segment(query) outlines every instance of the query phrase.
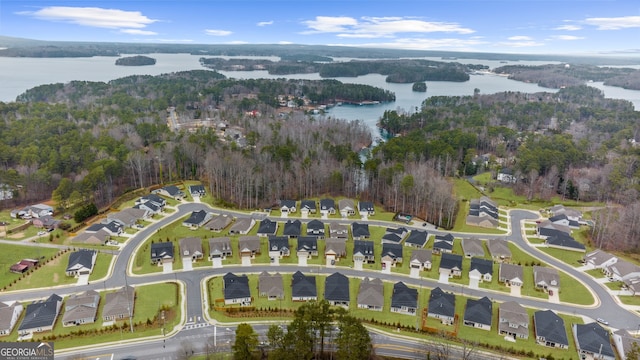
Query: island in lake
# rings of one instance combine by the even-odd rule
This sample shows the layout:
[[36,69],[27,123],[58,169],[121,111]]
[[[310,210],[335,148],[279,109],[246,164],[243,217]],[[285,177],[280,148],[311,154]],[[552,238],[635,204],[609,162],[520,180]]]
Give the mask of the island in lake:
[[139,66],[156,65],[156,59],[150,57],[144,56],[132,56],[130,57],[125,57],[117,59],[115,63],[116,65],[125,66]]

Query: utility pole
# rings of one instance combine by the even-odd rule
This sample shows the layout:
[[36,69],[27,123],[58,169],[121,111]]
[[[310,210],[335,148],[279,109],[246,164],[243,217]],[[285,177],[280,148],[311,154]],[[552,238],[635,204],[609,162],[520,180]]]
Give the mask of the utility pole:
[[129,289],[127,277],[126,273],[126,269],[125,271],[125,277],[124,275],[125,281],[125,295],[127,299],[127,308],[129,315],[130,330],[132,334],[134,332],[133,325],[132,308],[130,299],[129,294]]

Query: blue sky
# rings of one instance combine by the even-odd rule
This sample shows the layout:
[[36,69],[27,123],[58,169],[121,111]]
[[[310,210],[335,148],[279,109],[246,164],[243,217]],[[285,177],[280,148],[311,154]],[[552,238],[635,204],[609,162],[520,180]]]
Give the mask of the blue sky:
[[47,40],[214,44],[310,44],[433,50],[551,54],[640,54],[640,2],[636,0],[558,0],[554,1],[534,0],[405,0],[389,1],[367,0],[274,0],[195,0],[55,1],[0,0],[0,35]]

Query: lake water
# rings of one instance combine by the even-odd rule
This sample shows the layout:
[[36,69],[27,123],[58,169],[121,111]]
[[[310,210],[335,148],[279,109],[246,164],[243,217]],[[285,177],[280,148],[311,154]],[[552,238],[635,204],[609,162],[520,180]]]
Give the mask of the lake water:
[[[43,84],[62,83],[77,80],[106,82],[115,79],[136,74],[151,75],[198,69],[205,69],[198,63],[201,56],[185,54],[151,54],[157,61],[155,66],[129,67],[115,65],[116,57],[66,58],[16,58],[0,57],[0,101],[9,102],[28,89]],[[412,92],[412,84],[385,83],[385,76],[376,73],[352,78],[344,77],[336,79],[344,83],[365,84],[390,90],[396,94],[396,102],[375,105],[335,107],[329,110],[329,116],[350,120],[362,120],[373,128],[385,110],[402,110],[408,112],[413,112],[420,108],[422,101],[429,96],[458,96],[473,95],[474,89],[479,89],[482,94],[488,94],[506,91],[515,91],[529,93],[544,91],[553,92],[558,90],[540,87],[537,85],[510,80],[503,76],[489,74],[481,75],[472,75],[469,81],[461,83],[453,82],[427,82],[427,93]],[[230,72],[222,71],[226,76],[239,79],[254,78],[278,78],[320,80],[319,74],[270,75],[265,71],[246,71]],[[615,87],[605,86],[601,83],[588,84],[604,91],[606,97],[630,100],[636,109],[640,109],[640,91],[628,90]],[[457,61],[467,64],[483,64],[492,68],[503,65],[510,64],[496,61],[462,59],[449,61]],[[512,62],[523,65],[538,65],[546,62]],[[273,57],[260,57],[265,59],[278,60]],[[426,58],[430,60],[442,61],[436,58]],[[340,58],[340,61],[352,60]]]

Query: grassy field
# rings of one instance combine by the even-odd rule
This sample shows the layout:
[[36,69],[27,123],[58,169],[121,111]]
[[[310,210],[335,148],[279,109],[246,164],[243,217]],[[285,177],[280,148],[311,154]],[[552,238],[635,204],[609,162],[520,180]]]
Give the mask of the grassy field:
[[[52,258],[58,251],[57,249],[37,247],[18,245],[2,244],[2,269],[0,272],[0,288],[4,288],[15,282],[21,282],[22,275],[13,273],[9,271],[10,266],[26,258],[39,260],[42,262]],[[37,276],[34,274],[44,274],[49,271],[44,267],[33,270],[30,276]]]

